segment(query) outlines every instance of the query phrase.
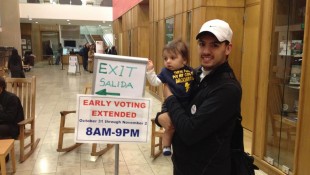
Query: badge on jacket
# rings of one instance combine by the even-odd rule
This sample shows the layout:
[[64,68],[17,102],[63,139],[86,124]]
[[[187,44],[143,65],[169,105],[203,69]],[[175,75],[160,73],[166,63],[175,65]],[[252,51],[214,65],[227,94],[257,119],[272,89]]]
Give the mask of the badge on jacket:
[[192,104],[191,110],[191,114],[195,114],[197,110],[197,108],[195,104],[193,106]]

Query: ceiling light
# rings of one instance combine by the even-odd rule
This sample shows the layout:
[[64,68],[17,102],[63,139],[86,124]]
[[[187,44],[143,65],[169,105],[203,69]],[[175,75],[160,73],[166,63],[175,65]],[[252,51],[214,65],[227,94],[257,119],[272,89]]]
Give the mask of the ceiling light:
[[70,25],[72,23],[67,23]]
[[34,22],[37,23],[39,22]]
[[68,18],[67,21],[70,21]]

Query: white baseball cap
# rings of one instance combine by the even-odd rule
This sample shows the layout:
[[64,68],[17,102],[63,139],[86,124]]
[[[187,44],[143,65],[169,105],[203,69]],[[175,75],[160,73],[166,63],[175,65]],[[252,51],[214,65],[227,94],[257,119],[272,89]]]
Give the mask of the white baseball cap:
[[226,40],[230,42],[231,42],[232,37],[233,33],[228,23],[222,20],[217,19],[211,20],[204,23],[201,28],[199,32],[196,37],[197,40],[201,35],[201,34],[205,32],[209,32],[215,35],[217,39],[221,42],[222,42]]

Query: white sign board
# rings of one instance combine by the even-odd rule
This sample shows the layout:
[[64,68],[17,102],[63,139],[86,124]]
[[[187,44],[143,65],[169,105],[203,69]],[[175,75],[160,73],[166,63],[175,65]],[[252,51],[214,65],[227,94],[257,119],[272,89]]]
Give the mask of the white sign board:
[[144,93],[145,83],[145,79],[146,65],[148,61],[148,58],[143,58],[124,56],[104,54],[97,54],[96,52],[95,57],[93,88],[94,94],[101,95],[110,96],[133,97],[142,97]]
[[147,142],[148,138],[148,123],[150,119],[151,111],[151,99],[143,98],[134,98],[108,97],[96,95],[84,95],[78,94],[77,113],[77,123],[75,131],[75,141],[79,143],[98,143],[102,142],[107,143],[141,142]]
[[80,71],[79,68],[78,57],[73,55],[70,55],[69,58],[68,73],[76,73]]
[[104,49],[103,45],[103,41],[95,41],[96,45],[96,53],[100,53],[103,54],[104,52],[104,50],[103,47]]

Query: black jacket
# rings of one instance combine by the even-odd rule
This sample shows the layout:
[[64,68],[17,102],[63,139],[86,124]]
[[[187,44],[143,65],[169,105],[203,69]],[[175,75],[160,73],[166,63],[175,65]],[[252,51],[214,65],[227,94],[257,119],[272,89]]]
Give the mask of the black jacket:
[[232,133],[234,128],[236,119],[240,114],[240,107],[242,91],[239,82],[235,79],[234,74],[228,63],[224,63],[208,75],[200,82],[201,69],[199,67],[195,80],[193,94],[190,104],[185,111],[174,96],[168,97],[165,102],[167,107],[173,124],[175,128],[175,132],[172,143],[173,147],[173,154],[172,158],[174,166],[174,174],[179,175],[229,175],[231,170],[230,166],[231,142]]
[[18,123],[24,119],[24,115],[23,108],[21,104],[20,100],[15,94],[8,92],[4,90],[0,95],[0,124],[3,125],[9,125],[11,128],[11,133],[10,137],[13,138],[17,138],[17,137],[19,134],[19,128]]

